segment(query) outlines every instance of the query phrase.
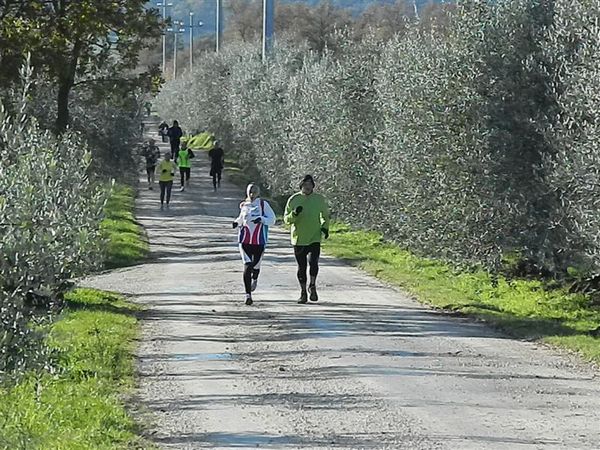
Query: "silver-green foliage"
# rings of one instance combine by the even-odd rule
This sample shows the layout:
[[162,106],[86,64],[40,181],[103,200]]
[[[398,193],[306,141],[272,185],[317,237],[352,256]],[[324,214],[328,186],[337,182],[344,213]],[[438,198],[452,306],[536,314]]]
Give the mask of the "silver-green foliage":
[[[38,126],[35,120],[23,114],[11,116],[1,107],[0,113],[0,376],[23,368],[28,364],[35,363],[36,338],[32,321],[39,316],[44,317],[52,307],[52,302],[61,296],[70,279],[102,266],[102,240],[98,230],[107,191],[94,186],[88,175],[91,156],[86,144],[78,134],[66,133],[58,137]],[[20,111],[26,111],[25,100]]]
[[499,3],[465,0],[430,27],[407,23],[407,31],[384,44],[368,37],[357,43],[339,32],[334,51],[319,55],[280,42],[268,64],[261,64],[258,48],[241,44],[198,62],[193,73],[167,84],[156,101],[163,118],[179,118],[186,129],[214,131],[246,164],[256,164],[272,191],[281,194],[292,192],[303,173],[313,173],[338,215],[354,225],[376,229],[415,252],[495,269],[506,251],[515,252],[557,273],[572,265],[596,268],[600,262],[598,198],[600,187],[597,143],[600,99],[596,86],[599,75],[600,0],[511,0]]

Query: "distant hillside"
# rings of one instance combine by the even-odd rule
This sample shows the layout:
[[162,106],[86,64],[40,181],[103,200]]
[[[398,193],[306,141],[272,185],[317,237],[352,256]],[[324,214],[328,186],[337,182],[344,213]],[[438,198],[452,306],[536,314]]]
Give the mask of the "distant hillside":
[[[168,8],[167,15],[177,20],[184,20],[187,26],[189,22],[189,15],[190,11],[194,12],[195,22],[202,21],[204,24],[202,28],[198,29],[197,35],[204,34],[211,34],[215,32],[215,21],[216,15],[215,10],[216,0],[166,0],[174,5]],[[332,0],[332,3],[337,6],[348,10],[354,15],[358,15],[371,5],[376,4],[387,4],[394,3],[396,0]],[[277,2],[286,3],[302,3],[310,5],[315,5],[319,4],[321,0],[276,0]],[[426,4],[429,0],[417,0],[418,5]],[[155,6],[157,1],[148,2],[149,7]],[[236,1],[249,1],[247,0],[233,0]],[[226,5],[228,0],[223,0]]]

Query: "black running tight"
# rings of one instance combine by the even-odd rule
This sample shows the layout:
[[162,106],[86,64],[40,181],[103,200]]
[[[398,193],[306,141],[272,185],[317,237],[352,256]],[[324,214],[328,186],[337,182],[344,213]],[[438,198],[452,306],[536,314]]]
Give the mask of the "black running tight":
[[297,278],[301,285],[306,285],[307,281],[307,267],[310,266],[309,272],[311,277],[317,277],[319,270],[320,243],[316,242],[306,246],[294,246],[294,252],[298,267]]
[[244,272],[243,277],[245,290],[247,294],[251,294],[251,287],[252,279],[258,279],[260,271],[260,264],[264,252],[265,246],[261,245],[241,244],[241,252],[244,263]]
[[189,183],[191,172],[191,168],[187,167],[188,168],[182,167],[180,167],[180,171],[181,185],[183,188],[185,185],[185,181],[188,181]]
[[173,185],[173,181],[159,181],[160,191],[160,196],[161,204],[163,204],[165,200],[165,196],[166,198],[166,203],[169,204],[171,196],[172,187]]

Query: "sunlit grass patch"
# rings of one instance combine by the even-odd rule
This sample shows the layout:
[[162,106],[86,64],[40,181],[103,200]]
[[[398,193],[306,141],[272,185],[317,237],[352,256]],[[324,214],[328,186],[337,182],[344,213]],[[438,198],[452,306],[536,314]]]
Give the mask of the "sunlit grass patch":
[[133,265],[143,260],[148,254],[149,248],[144,236],[143,228],[138,224],[134,217],[135,195],[133,188],[120,184],[116,184],[106,206],[105,211],[106,216],[101,225],[103,233],[108,242],[107,259],[105,265],[108,269]]
[[54,371],[29,374],[15,386],[0,388],[0,448],[15,449],[83,449],[152,448],[141,440],[135,421],[126,410],[123,397],[134,385],[134,371],[133,344],[138,334],[136,314],[140,308],[117,295],[89,289],[80,289],[67,294],[67,306],[61,317],[52,325],[47,338],[47,342],[54,355]]
[[345,259],[374,275],[392,284],[400,286],[421,300],[435,307],[457,312],[485,320],[513,335],[522,338],[537,339],[578,352],[587,359],[600,362],[600,340],[593,331],[600,327],[600,308],[594,308],[586,295],[569,293],[566,288],[547,290],[541,281],[531,280],[509,280],[500,276],[496,284],[488,273],[483,271],[468,272],[456,270],[444,263],[430,259],[419,257],[391,243],[385,242],[379,233],[353,230],[345,225],[336,224],[332,226],[330,238],[324,245],[324,249],[331,255]]

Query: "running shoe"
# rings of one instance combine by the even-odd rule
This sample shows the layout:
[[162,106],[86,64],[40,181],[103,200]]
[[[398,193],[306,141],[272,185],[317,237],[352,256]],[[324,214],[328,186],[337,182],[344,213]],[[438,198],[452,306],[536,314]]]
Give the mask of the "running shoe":
[[251,292],[254,292],[256,290],[257,286],[257,284],[258,280],[256,279],[252,279],[251,286]]
[[309,285],[310,297],[310,301],[315,302],[317,302],[319,298],[317,292],[316,287],[315,285],[311,285],[310,287]]
[[308,301],[308,296],[306,291],[302,291],[300,297],[298,301],[299,304],[306,304]]
[[245,304],[248,305],[248,306],[253,304],[253,301],[251,296],[250,295],[246,295],[246,297]]

